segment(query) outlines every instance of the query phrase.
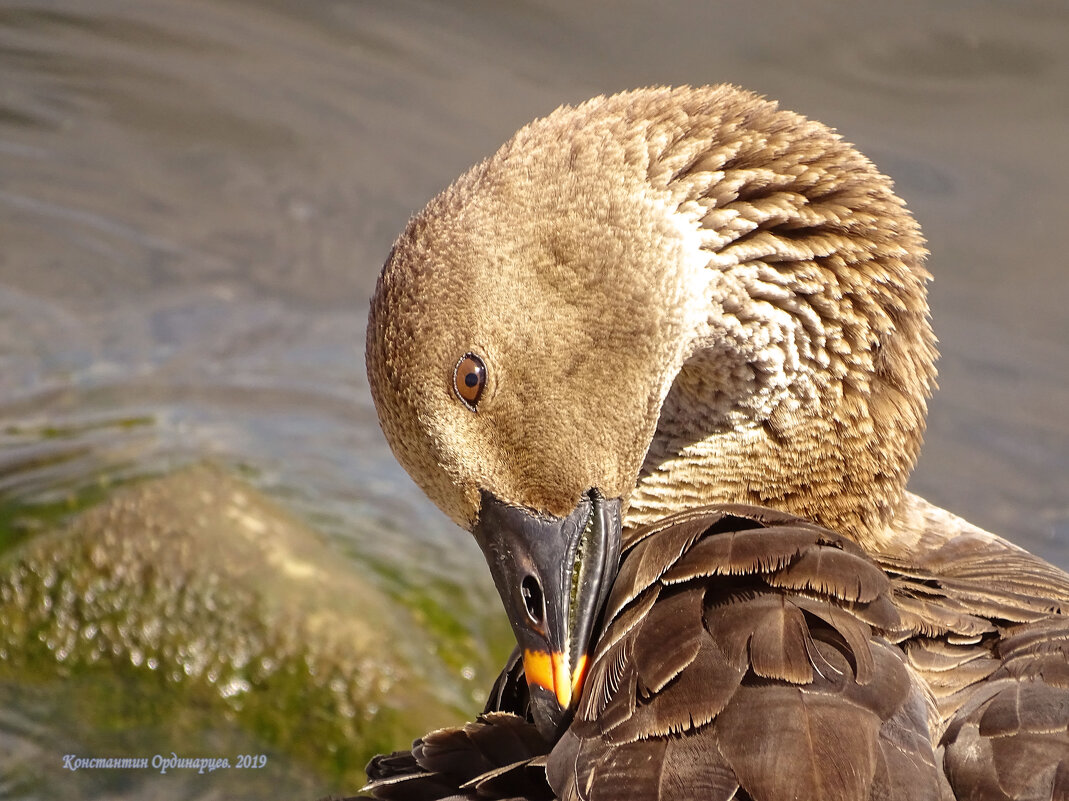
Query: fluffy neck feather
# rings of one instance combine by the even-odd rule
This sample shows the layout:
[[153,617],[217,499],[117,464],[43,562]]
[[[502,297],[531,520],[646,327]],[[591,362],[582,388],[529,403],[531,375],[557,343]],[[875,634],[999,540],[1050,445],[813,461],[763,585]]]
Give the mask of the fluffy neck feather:
[[694,332],[689,354],[666,396],[630,505],[626,524],[639,525],[673,510],[715,502],[758,502],[804,515],[879,550],[915,462],[923,434],[927,399],[934,383],[934,340],[927,317],[923,240],[916,223],[871,163],[824,126],[752,100],[744,114],[721,116],[704,133],[717,144],[697,157],[678,158],[686,141],[667,141],[663,153],[651,153],[650,183],[663,185],[678,201],[677,211],[696,232],[707,257],[704,270],[692,278],[693,289],[708,298],[708,316]]

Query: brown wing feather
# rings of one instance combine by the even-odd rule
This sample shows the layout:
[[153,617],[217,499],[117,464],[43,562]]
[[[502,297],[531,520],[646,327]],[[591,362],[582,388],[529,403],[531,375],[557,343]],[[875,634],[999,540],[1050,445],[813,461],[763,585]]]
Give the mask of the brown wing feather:
[[[776,801],[798,798],[946,801],[950,799],[1069,799],[1069,619],[1059,614],[1069,580],[1054,568],[1010,547],[979,555],[955,540],[922,567],[886,557],[879,566],[853,544],[817,527],[771,510],[734,506],[688,511],[633,534],[609,602],[575,720],[550,752],[529,722],[515,715],[488,716],[460,729],[437,731],[416,742],[413,751],[377,758],[369,768],[373,797],[419,801],[550,798],[625,801],[688,798]],[[512,660],[495,686],[488,708],[526,714],[526,688],[518,660]]]
[[880,564],[894,578],[896,599],[905,608],[912,602],[923,606],[920,618],[951,630],[973,629],[991,631],[992,620],[1023,623],[1069,614],[1069,575],[1037,557],[1006,542],[991,538],[985,539],[973,534],[961,534],[914,562],[901,557],[880,556]]
[[689,666],[697,655],[705,634],[702,624],[702,616],[704,592],[699,588],[688,587],[678,592],[663,593],[641,624],[641,633],[650,632],[643,639],[657,637],[662,643],[671,643],[671,647],[635,649],[635,667],[639,678],[638,691],[645,696],[651,696],[661,690]]
[[[886,575],[850,543],[809,524],[766,510],[732,507],[728,510],[703,509],[680,516],[685,530],[672,535],[674,517],[636,536],[614,590],[616,616],[607,620],[605,635],[613,644],[598,651],[577,717],[548,760],[550,782],[562,799],[756,798],[765,801],[799,798],[846,799],[945,799],[948,793],[929,734],[930,707],[922,688],[912,677],[901,650],[875,634],[865,616],[897,624]],[[661,588],[648,612],[633,614],[656,586]]]
[[755,571],[766,572],[784,567],[797,559],[801,552],[819,542],[815,532],[805,528],[775,527],[777,528],[725,532],[717,536],[706,536],[658,578],[665,584],[679,583],[703,576],[749,574]]
[[688,515],[673,526],[653,526],[638,539],[629,551],[629,557],[622,561],[618,575],[605,608],[606,620],[614,619],[623,608],[650,586],[659,582],[660,578],[704,530],[701,518],[695,519]]
[[844,652],[853,657],[852,667],[859,684],[867,684],[872,680],[873,670],[873,662],[871,650],[866,645],[871,636],[871,628],[848,612],[831,605],[802,597],[794,598],[794,603],[801,609],[825,623],[827,627],[843,638],[846,646]]
[[486,799],[528,801],[548,801],[554,797],[546,781],[543,759],[550,747],[530,722],[513,714],[496,712],[487,714],[462,727],[436,730],[415,741],[412,750],[374,758],[367,768],[369,783],[364,789],[374,798],[389,801],[473,801]]
[[876,751],[881,720],[870,711],[842,701],[839,696],[805,691],[804,686],[761,685],[740,688],[737,699],[718,717],[714,725],[716,740],[740,782],[752,797],[764,799],[823,799],[827,801],[844,801],[869,798],[876,767]]
[[773,586],[831,596],[841,600],[868,603],[887,593],[890,587],[887,577],[881,569],[859,551],[852,553],[829,547],[811,547],[781,569],[772,572],[766,580]]
[[999,666],[984,680],[960,694],[965,697],[944,735],[946,771],[959,797],[1030,799],[1069,799],[1069,618],[1059,617],[1032,624],[1022,624],[1006,630],[996,647],[995,655],[1001,658]]
[[763,614],[753,622],[753,631],[750,638],[750,667],[757,676],[769,678],[779,678],[794,684],[807,684],[813,680],[813,667],[810,656],[813,650],[813,642],[804,616],[799,608],[783,595],[763,596]]
[[739,785],[734,773],[719,753],[709,748],[709,743],[702,738],[666,737],[635,741],[614,747],[611,760],[602,759],[602,748],[597,739],[579,737],[573,729],[565,733],[549,758],[547,772],[561,799],[591,801],[649,801],[653,799],[700,799],[704,801],[728,801],[735,798]]
[[739,785],[734,773],[719,753],[709,753],[706,744],[700,737],[669,738],[660,779],[659,798],[670,799],[702,799],[706,801],[727,801],[734,797]]
[[911,559],[882,557],[882,564],[891,575],[894,599],[902,614],[905,650],[912,667],[925,681],[935,699],[941,719],[940,745],[944,751],[944,769],[957,797],[984,799],[1069,798],[1069,602],[1069,577],[1063,571],[1007,543],[975,531],[965,531],[934,549]]
[[[710,722],[724,709],[736,692],[745,673],[745,668],[731,663],[716,647],[715,643],[704,641],[690,667],[647,703],[635,702],[627,716],[596,720],[597,728],[606,743],[617,744],[691,731]],[[595,731],[577,723],[575,727],[578,732]],[[620,709],[627,707],[621,703]]]

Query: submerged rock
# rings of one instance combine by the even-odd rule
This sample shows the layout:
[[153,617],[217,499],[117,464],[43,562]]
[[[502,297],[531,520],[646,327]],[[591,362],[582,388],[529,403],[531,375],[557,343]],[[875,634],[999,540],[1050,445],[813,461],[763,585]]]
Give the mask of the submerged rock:
[[349,785],[360,781],[369,754],[392,748],[433,727],[454,722],[473,711],[472,683],[486,676],[461,675],[436,655],[450,652],[489,664],[484,642],[443,642],[441,632],[421,630],[419,620],[321,537],[246,484],[219,469],[200,466],[119,490],[110,499],[76,517],[60,530],[32,538],[0,557],[0,678],[8,685],[78,687],[90,720],[83,735],[95,747],[127,748],[148,743],[121,733],[158,726],[156,747],[199,752],[206,731],[229,727],[302,765],[316,774]]

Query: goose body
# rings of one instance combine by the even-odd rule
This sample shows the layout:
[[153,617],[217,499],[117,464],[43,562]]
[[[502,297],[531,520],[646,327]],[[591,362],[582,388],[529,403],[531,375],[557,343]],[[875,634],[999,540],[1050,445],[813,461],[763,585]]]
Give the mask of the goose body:
[[748,799],[1069,799],[1069,575],[904,490],[920,446],[936,358],[925,293],[924,245],[917,225],[874,166],[829,129],[734,87],[638,90],[563,108],[527,126],[414,217],[391,251],[372,302],[367,341],[368,375],[382,427],[398,459],[441,509],[476,534],[520,644],[480,719],[461,729],[431,733],[408,751],[372,762],[369,789],[379,798]]

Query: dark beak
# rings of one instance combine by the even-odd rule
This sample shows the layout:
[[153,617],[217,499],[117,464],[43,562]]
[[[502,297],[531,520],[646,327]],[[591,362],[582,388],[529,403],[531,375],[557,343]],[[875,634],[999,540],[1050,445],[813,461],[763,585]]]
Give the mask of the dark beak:
[[620,499],[605,499],[594,488],[583,495],[574,511],[564,518],[548,516],[529,509],[505,504],[484,490],[479,518],[473,532],[486,558],[523,655],[524,668],[531,695],[531,712],[542,735],[553,738],[567,721],[578,699],[586,670],[595,625],[607,598],[618,568],[621,543]]

